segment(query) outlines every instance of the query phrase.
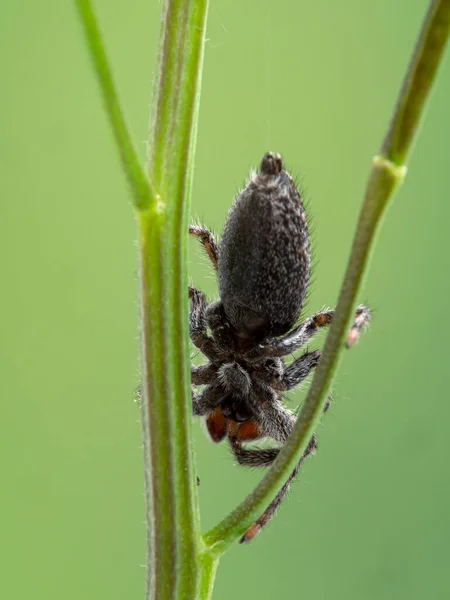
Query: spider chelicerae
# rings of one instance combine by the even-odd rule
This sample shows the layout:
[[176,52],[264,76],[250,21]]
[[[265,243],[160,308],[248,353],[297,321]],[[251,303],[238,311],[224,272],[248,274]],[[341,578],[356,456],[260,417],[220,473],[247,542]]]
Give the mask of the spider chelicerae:
[[[311,262],[310,244],[306,215],[300,194],[290,175],[285,171],[280,154],[266,153],[259,168],[237,198],[227,219],[220,246],[209,230],[193,225],[188,230],[201,241],[218,275],[220,300],[208,305],[205,295],[194,287],[189,287],[191,302],[189,320],[191,341],[208,360],[207,364],[191,368],[193,388],[193,414],[205,418],[208,432],[214,443],[227,439],[238,464],[251,467],[270,466],[293,428],[297,417],[283,405],[283,393],[300,385],[320,361],[320,350],[307,351],[287,364],[285,358],[301,348],[322,328],[330,324],[334,315],[334,309],[318,313],[295,326],[304,303],[309,283]],[[287,481],[269,507],[242,537],[241,542],[251,541],[273,516],[306,458],[315,452],[317,443],[314,435],[304,454]],[[354,344],[370,319],[370,309],[361,305],[357,310],[347,342],[348,347]],[[263,448],[247,447],[249,443],[268,437],[278,443],[278,447]],[[200,392],[195,386],[205,386]],[[330,404],[330,398],[325,407],[325,412]]]

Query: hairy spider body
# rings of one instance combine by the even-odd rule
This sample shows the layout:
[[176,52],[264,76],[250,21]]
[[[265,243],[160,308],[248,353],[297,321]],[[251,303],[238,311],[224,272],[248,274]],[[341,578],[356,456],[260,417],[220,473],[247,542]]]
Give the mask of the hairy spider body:
[[220,258],[218,265],[220,296],[226,316],[234,329],[242,335],[254,339],[286,333],[298,318],[305,299],[309,281],[311,260],[308,230],[305,211],[298,191],[289,174],[282,169],[281,159],[268,153],[263,159],[260,171],[248,184],[239,196],[231,211],[226,223],[220,247]]
[[[226,222],[220,248],[209,231],[197,226],[190,226],[190,234],[199,238],[218,273],[220,301],[208,305],[204,294],[193,287],[188,288],[191,301],[189,324],[191,341],[210,361],[205,365],[191,368],[193,391],[193,414],[205,418],[208,433],[215,443],[227,438],[238,463],[245,466],[270,466],[291,432],[296,420],[294,414],[283,405],[283,393],[298,386],[314,369],[320,358],[320,351],[307,351],[287,365],[285,358],[306,344],[320,328],[329,325],[334,315],[333,310],[318,313],[294,327],[302,309],[308,288],[311,261],[309,237],[306,216],[301,197],[291,177],[283,168],[281,156],[268,152],[263,158],[260,168],[237,198]],[[272,517],[305,459],[316,450],[315,435],[290,477],[271,504],[240,541],[251,541]],[[371,317],[369,309],[359,306],[348,339],[348,345],[354,344]],[[278,448],[248,448],[247,443],[267,437],[278,443]],[[198,385],[206,386],[201,392],[194,389]]]

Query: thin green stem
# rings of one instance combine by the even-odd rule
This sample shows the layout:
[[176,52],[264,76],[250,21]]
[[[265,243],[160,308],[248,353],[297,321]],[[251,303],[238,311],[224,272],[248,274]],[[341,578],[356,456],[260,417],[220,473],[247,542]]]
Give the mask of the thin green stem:
[[209,600],[212,596],[217,568],[218,566],[219,558],[206,550],[201,556],[200,560],[201,566],[200,582],[198,592],[198,600]]
[[448,40],[450,13],[450,3],[446,0],[432,0],[411,60],[388,131],[382,146],[381,154],[395,164],[403,164],[414,143],[414,138],[431,88],[431,84],[435,77]]
[[125,123],[97,24],[89,0],[76,0],[109,118],[132,191],[138,221],[141,325],[141,411],[148,538],[146,599],[163,600],[176,598],[208,600],[211,596],[219,556],[239,537],[270,503],[302,454],[320,418],[333,377],[340,361],[348,328],[381,220],[390,199],[407,171],[403,164],[411,147],[448,38],[450,15],[450,0],[432,1],[386,137],[379,156],[375,157],[344,282],[332,326],[308,396],[293,432],[271,469],[252,494],[233,512],[203,537],[206,545],[200,540],[198,502],[192,456],[189,351],[186,315],[188,311],[186,262],[187,218],[191,192],[208,0],[163,0],[157,67],[153,91],[152,122],[148,155],[149,178],[142,167]]
[[128,130],[119,101],[116,89],[106,55],[102,38],[92,7],[90,0],[75,0],[79,13],[86,37],[92,61],[98,80],[111,127],[114,134],[124,170],[131,188],[135,207],[139,210],[148,210],[158,199],[158,194],[146,174],[135,148]]
[[188,311],[187,284],[187,217],[190,199],[208,4],[208,0],[164,0],[162,6],[159,49],[153,90],[152,129],[148,159],[149,179],[139,160],[127,130],[97,24],[89,0],[76,0],[107,111],[133,195],[138,226],[139,248],[141,358],[141,414],[148,541],[146,599],[196,599],[198,586],[211,590],[216,563],[204,555],[200,537],[198,504],[191,437],[191,410],[188,331],[186,315]]
[[220,523],[204,535],[204,540],[211,551],[219,555],[225,551],[233,541],[240,537],[272,500],[302,455],[320,419],[334,375],[341,359],[349,326],[353,315],[357,297],[362,285],[376,237],[384,212],[395,190],[406,174],[406,168],[396,161],[397,157],[405,160],[418,128],[424,105],[430,91],[448,39],[450,16],[450,0],[433,0],[430,5],[429,11],[422,28],[389,130],[381,151],[382,155],[374,159],[344,281],[339,298],[335,317],[327,337],[321,360],[318,366],[310,389],[292,434],[268,473],[248,498]]
[[147,166],[162,198],[154,214],[150,212],[138,214],[141,253],[140,258],[141,303],[142,421],[149,539],[147,557],[148,582],[146,598],[196,598],[201,566],[198,501],[193,462],[193,445],[191,439],[191,401],[189,359],[187,275],[187,219],[190,197],[208,2],[204,0],[167,0],[163,6],[158,61],[159,68],[154,81],[151,138]]

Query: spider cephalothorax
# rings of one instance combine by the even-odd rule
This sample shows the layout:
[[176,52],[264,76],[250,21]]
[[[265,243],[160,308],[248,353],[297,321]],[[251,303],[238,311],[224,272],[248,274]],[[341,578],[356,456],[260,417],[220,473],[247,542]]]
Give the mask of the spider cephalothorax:
[[[190,336],[193,343],[210,360],[206,365],[191,368],[193,385],[206,385],[202,391],[193,390],[193,415],[205,417],[208,431],[213,441],[219,442],[227,438],[239,464],[250,466],[268,466],[275,460],[280,448],[247,448],[246,443],[267,437],[281,445],[285,443],[295,423],[295,415],[283,405],[283,393],[298,386],[316,366],[320,358],[320,351],[307,351],[287,365],[284,358],[304,346],[320,328],[329,324],[334,316],[333,310],[318,313],[294,327],[304,303],[310,276],[310,247],[306,215],[300,195],[291,177],[283,168],[282,159],[278,154],[266,153],[259,169],[240,194],[230,212],[219,247],[209,231],[197,226],[190,226],[190,233],[200,239],[218,273],[220,301],[208,305],[204,294],[191,286]],[[240,541],[250,541],[270,519],[282,500],[305,458],[316,450],[316,440],[313,436],[306,451],[288,481],[268,508]],[[370,318],[370,311],[361,305],[357,310],[348,344],[353,344]]]

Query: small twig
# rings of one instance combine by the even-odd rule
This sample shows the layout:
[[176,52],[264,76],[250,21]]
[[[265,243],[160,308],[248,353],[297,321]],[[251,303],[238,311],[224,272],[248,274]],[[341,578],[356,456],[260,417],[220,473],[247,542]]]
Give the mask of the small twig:
[[99,83],[105,106],[120,154],[122,165],[131,188],[135,207],[140,210],[147,210],[158,201],[159,197],[151,182],[147,176],[134,146],[125,121],[103,44],[102,37],[93,12],[90,0],[75,0],[79,11],[92,61]]

